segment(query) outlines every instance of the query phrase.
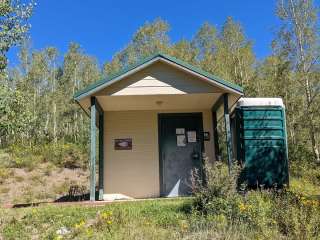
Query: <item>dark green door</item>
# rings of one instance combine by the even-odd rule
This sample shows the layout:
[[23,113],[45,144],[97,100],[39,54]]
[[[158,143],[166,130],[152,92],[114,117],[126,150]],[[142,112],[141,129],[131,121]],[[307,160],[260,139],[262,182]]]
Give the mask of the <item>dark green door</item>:
[[191,195],[191,171],[196,168],[201,172],[202,162],[203,137],[202,113],[182,113],[180,114],[159,114],[159,133],[160,155],[160,181],[161,195],[169,197]]

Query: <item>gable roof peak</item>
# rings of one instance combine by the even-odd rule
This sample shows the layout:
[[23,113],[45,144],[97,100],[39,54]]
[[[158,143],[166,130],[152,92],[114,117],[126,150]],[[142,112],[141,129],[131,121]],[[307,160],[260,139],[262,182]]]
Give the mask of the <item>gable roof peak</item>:
[[177,58],[171,56],[160,51],[156,53],[139,61],[134,64],[127,67],[121,70],[117,73],[113,74],[106,78],[104,78],[96,82],[91,84],[82,90],[75,93],[74,98],[77,101],[89,95],[94,93],[104,87],[108,86],[114,82],[123,78],[124,77],[134,73],[145,67],[146,67],[152,64],[159,58],[164,59],[167,63],[175,65],[201,76],[209,80],[241,94],[243,94],[243,88],[240,86],[222,79],[212,74],[205,71],[198,67],[192,65]]

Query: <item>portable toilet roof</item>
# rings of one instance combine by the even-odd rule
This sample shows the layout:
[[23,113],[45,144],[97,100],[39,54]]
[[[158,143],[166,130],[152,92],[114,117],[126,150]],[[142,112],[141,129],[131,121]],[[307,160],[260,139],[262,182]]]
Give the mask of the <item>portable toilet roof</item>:
[[240,107],[258,106],[279,106],[285,108],[283,101],[281,98],[240,98],[237,103],[237,106]]

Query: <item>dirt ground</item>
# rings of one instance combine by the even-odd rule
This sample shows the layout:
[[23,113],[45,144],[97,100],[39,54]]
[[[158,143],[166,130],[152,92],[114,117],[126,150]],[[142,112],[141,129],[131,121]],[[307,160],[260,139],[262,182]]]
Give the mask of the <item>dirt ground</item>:
[[60,168],[47,164],[40,164],[38,167],[31,171],[25,169],[13,168],[8,169],[10,172],[9,177],[3,180],[0,186],[0,205],[9,204],[29,203],[34,202],[52,202],[68,194],[70,186],[83,186],[83,188],[88,189],[89,185],[89,172],[80,168],[74,169]]

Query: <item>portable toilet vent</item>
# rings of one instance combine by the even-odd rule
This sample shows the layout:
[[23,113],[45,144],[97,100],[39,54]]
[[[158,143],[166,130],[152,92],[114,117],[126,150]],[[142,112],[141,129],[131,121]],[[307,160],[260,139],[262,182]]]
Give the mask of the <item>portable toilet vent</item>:
[[285,107],[281,98],[243,98],[238,101],[235,111],[235,114],[236,158],[242,162],[244,166],[239,178],[240,182],[244,182],[250,187],[281,187],[289,183],[288,160],[287,139],[285,113]]

